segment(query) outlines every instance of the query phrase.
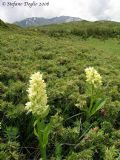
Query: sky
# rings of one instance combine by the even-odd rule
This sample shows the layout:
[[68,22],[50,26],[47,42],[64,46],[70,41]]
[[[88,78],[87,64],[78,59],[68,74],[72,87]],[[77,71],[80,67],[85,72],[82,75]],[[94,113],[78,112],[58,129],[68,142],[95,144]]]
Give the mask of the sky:
[[[118,21],[120,22],[120,0],[5,0],[0,0],[0,19],[1,19],[6,22],[13,23],[13,22],[22,20],[26,18],[35,17],[42,17],[49,18],[61,16],[67,16],[78,17],[87,20],[92,21],[101,20],[105,20],[105,19],[109,20]],[[34,1],[34,5],[36,2],[36,6],[32,6],[30,9],[29,3],[33,3],[33,1]],[[41,6],[41,4],[46,3],[48,3],[49,1],[49,5],[47,6]],[[11,5],[21,3],[21,6],[14,6],[14,7]],[[25,2],[27,2],[25,7]]]

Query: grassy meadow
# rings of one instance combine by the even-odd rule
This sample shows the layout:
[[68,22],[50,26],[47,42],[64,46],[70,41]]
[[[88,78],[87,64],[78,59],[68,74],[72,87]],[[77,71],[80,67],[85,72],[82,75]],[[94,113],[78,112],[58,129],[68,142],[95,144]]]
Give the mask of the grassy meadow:
[[[1,96],[0,103],[0,160],[39,160],[41,156],[41,151],[40,153],[38,142],[33,132],[33,119],[31,114],[26,114],[25,105],[28,100],[27,91],[30,75],[39,70],[42,74],[47,86],[48,103],[50,107],[50,112],[46,119],[46,123],[49,121],[50,117],[58,113],[58,121],[62,118],[62,122],[57,122],[59,124],[52,132],[49,136],[49,141],[47,147],[47,160],[119,160],[120,158],[120,24],[115,22],[107,22],[103,21],[99,22],[88,22],[86,21],[73,23],[27,28],[24,29],[14,25],[3,23],[5,22],[0,21],[0,92]],[[75,106],[78,102],[82,103],[85,96],[86,98],[86,102],[89,106],[89,98],[86,94],[86,79],[84,69],[90,66],[93,67],[99,72],[102,77],[103,84],[102,89],[102,97],[105,97],[106,103],[103,108],[94,114],[89,120],[85,120],[85,116],[81,110]]]

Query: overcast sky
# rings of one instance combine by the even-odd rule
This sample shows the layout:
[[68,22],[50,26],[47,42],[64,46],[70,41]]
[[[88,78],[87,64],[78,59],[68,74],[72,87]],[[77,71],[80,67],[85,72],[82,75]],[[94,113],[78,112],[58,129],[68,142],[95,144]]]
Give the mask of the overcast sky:
[[[81,18],[86,20],[90,20],[92,21],[96,20],[105,19],[117,21],[120,21],[120,0],[0,0],[0,19],[5,20],[3,21],[11,23],[13,22],[21,20],[26,18],[33,17],[43,17],[48,18],[65,15],[66,16],[80,17]],[[43,7],[36,5],[38,6],[30,8],[27,6],[22,6],[25,4],[22,4],[21,8],[20,6],[16,7],[12,7],[5,5],[9,2],[15,2],[20,3],[29,2],[33,2],[33,1],[37,3],[41,2],[49,2],[49,6],[45,6]],[[4,6],[3,4],[4,2]]]

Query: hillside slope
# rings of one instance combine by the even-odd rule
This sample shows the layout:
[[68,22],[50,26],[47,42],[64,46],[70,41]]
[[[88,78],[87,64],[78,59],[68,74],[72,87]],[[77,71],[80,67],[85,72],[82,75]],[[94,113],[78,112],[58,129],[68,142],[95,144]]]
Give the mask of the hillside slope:
[[[61,156],[64,160],[91,159],[97,160],[100,159],[106,159],[106,156],[112,153],[112,158],[115,160],[119,159],[120,147],[120,68],[120,24],[113,22],[85,22],[80,22],[39,27],[35,27],[22,29],[15,28],[10,30],[8,29],[4,29],[4,23],[1,21],[0,36],[0,94],[1,92],[0,109],[1,134],[0,137],[0,160],[11,159],[40,159],[40,154],[38,142],[33,133],[33,119],[30,114],[26,114],[25,107],[26,102],[28,101],[27,92],[30,75],[39,71],[43,74],[43,78],[47,85],[48,103],[50,107],[50,113],[46,119],[45,123],[49,123],[50,116],[58,112],[57,116],[59,124],[57,126],[50,135],[49,142],[47,149],[47,155],[49,160],[57,159],[56,154]],[[83,113],[76,105],[79,101],[83,104],[85,103],[89,105],[90,101],[89,97],[85,94],[86,86],[85,68],[90,66],[94,67],[99,72],[102,77],[103,85],[102,89],[98,90],[97,94],[102,90],[101,96],[106,98],[106,105],[92,117],[82,125],[81,124],[85,118],[84,114],[81,119],[81,113]],[[56,141],[60,144],[57,149],[62,153],[57,154],[56,147],[57,146]],[[77,149],[73,146],[77,144],[81,145]],[[11,28],[11,25],[7,24],[8,28]],[[63,118],[62,123],[60,120]]]
[[92,37],[101,38],[99,37],[103,38],[116,37],[120,35],[120,23],[108,21],[98,21],[94,22],[82,21],[80,22],[73,22],[64,24],[52,25],[46,26],[36,27],[37,30],[44,33],[45,34],[55,37],[64,36],[73,35],[85,38]]
[[6,25],[0,18],[0,28],[4,28],[8,27],[7,23]]

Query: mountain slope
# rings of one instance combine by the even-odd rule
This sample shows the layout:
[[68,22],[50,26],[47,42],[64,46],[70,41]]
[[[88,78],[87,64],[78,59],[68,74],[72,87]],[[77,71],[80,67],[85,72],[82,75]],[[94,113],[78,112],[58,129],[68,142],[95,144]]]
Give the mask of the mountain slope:
[[0,28],[7,28],[9,26],[5,23],[4,23],[0,18]]
[[17,22],[14,23],[22,27],[37,26],[45,25],[54,24],[66,23],[76,21],[82,21],[82,19],[81,18],[66,16],[62,16],[58,17],[55,17],[50,19],[42,18],[34,17],[25,19],[21,21]]
[[15,32],[22,29],[21,27],[15,24],[6,23],[0,19],[0,31],[4,30],[5,31],[15,31]]
[[[0,112],[1,121],[0,148],[0,154],[1,160],[9,160],[15,158],[19,160],[36,160],[40,158],[39,144],[33,133],[33,119],[31,114],[26,114],[25,105],[28,100],[27,91],[29,84],[29,77],[34,73],[39,71],[42,74],[46,84],[46,91],[48,98],[48,103],[50,107],[50,113],[46,119],[44,124],[49,124],[51,116],[53,116],[54,128],[49,140],[49,145],[47,148],[47,152],[48,160],[52,159],[56,160],[59,155],[55,153],[60,152],[62,159],[68,160],[76,160],[81,159],[105,160],[108,152],[115,152],[115,159],[113,156],[112,160],[117,160],[120,152],[120,24],[112,22],[83,22],[78,22],[44,26],[17,29],[17,27],[13,29],[15,25],[7,24],[8,28],[1,30],[5,27],[1,24],[0,33]],[[102,99],[106,98],[106,103],[103,109],[97,112],[95,116],[85,121],[87,119],[83,111],[85,108],[89,108],[90,97],[86,94],[86,79],[84,69],[90,66],[93,67],[101,74],[103,84],[100,89],[97,89],[94,97],[100,95],[101,98],[95,101],[95,105]],[[80,128],[79,118],[81,118],[81,131],[79,132]],[[78,141],[81,134],[84,136]],[[75,149],[76,144],[80,145]],[[57,151],[53,152],[57,147]]]

